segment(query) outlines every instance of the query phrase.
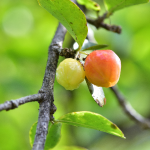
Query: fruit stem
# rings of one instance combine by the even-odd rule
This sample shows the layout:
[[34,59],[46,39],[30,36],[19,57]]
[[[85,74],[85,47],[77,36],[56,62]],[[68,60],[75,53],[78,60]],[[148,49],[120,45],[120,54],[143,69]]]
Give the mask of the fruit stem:
[[79,51],[80,54],[88,55],[88,53],[84,53],[86,52]]
[[79,57],[80,53],[79,53],[81,49],[81,47],[80,47],[76,50],[75,59],[77,59]]
[[77,51],[75,57],[75,59],[77,59],[80,53],[78,52],[80,51]]

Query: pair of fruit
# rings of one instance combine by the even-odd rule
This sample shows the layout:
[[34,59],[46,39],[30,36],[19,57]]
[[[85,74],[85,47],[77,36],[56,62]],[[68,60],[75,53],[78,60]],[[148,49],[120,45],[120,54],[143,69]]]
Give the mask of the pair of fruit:
[[86,76],[89,81],[93,84],[97,86],[104,87],[110,87],[115,85],[118,81],[120,76],[121,66],[121,62],[118,56],[111,50],[96,50],[89,54],[85,60],[84,69],[80,62],[74,59],[70,58],[66,59],[60,63],[57,69],[56,74],[56,78],[59,84],[60,84],[68,90],[73,90],[77,88],[84,79],[85,77]]

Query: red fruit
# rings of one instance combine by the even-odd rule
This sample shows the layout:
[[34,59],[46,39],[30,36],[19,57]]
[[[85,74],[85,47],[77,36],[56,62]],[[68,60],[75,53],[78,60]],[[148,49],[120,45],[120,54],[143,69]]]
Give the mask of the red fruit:
[[111,50],[98,50],[94,51],[88,55],[85,61],[84,67],[85,71],[85,74],[87,78],[92,84],[103,87],[111,87],[115,85],[118,81],[120,76],[121,66],[121,62],[119,57]]

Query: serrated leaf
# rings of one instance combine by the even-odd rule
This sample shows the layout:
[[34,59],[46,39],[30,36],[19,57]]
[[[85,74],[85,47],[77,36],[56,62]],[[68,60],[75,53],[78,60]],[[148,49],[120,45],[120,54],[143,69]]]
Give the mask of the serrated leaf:
[[81,5],[86,5],[84,6],[88,9],[91,9],[96,11],[100,11],[100,7],[99,4],[98,4],[95,2],[91,0],[77,0],[77,2]]
[[81,47],[87,35],[87,30],[88,32],[86,18],[84,14],[78,6],[71,1],[69,0],[38,0],[40,6],[44,7],[44,8],[49,12],[63,24],[71,35],[79,45],[79,47]]
[[[61,128],[62,124],[59,122],[50,123],[52,122],[49,123],[47,138],[46,139],[45,146],[44,150],[48,150],[56,146],[60,139],[61,135]],[[34,140],[36,131],[37,123],[37,122],[33,124],[29,132],[29,138],[31,147],[33,147]]]
[[57,120],[57,121],[71,125],[83,127],[94,129],[109,133],[110,134],[112,134],[118,136],[122,138],[125,138],[124,135],[120,129],[113,123],[104,117],[102,115],[91,112],[86,111],[82,111],[80,112],[75,112],[69,113],[65,115],[64,115]]
[[103,89],[102,87],[98,87],[98,86],[92,84],[92,82],[91,84],[87,78],[85,78],[88,88],[94,100],[99,106],[104,107],[102,106],[106,104],[106,99],[104,94]]
[[105,5],[107,10],[111,13],[118,10],[123,8],[126,7],[139,4],[146,3],[150,1],[148,0],[104,0]]

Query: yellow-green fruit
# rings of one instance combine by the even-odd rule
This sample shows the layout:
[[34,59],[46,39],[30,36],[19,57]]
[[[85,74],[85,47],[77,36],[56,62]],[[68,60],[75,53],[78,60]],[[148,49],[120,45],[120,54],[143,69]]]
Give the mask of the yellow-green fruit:
[[56,78],[59,84],[63,86],[66,90],[73,90],[79,87],[80,83],[84,80],[85,76],[85,72],[83,68],[83,67],[80,62],[76,60],[71,58],[68,58],[66,59],[60,63],[56,71]]

